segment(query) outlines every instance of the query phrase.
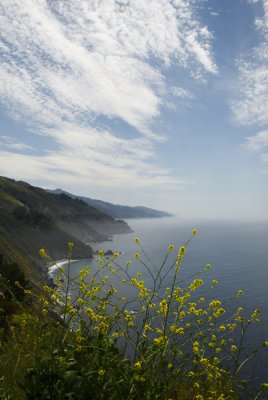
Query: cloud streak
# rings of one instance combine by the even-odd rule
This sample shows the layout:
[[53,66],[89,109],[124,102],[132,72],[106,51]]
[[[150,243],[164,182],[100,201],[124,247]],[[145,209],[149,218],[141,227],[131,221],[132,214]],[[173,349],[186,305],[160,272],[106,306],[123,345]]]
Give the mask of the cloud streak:
[[[250,137],[246,138],[246,142],[244,146],[251,150],[262,151],[268,144],[268,55],[268,0],[249,0],[249,3],[260,3],[263,11],[263,16],[255,18],[255,27],[260,36],[261,40],[259,45],[252,49],[250,53],[244,57],[238,60],[239,79],[238,84],[238,95],[231,106],[235,120],[238,124],[257,126],[258,130],[256,134]],[[266,162],[267,155],[263,154],[260,158],[262,162]]]
[[[9,114],[15,119],[23,122],[32,132],[45,135],[56,144],[57,151],[43,149],[43,154],[26,155],[15,153],[16,145],[10,142],[5,151],[0,152],[0,169],[9,176],[14,174],[13,165],[19,166],[21,174],[37,179],[46,175],[51,182],[60,181],[90,182],[107,188],[113,180],[113,186],[171,185],[185,183],[172,177],[172,170],[158,166],[155,160],[157,142],[163,140],[163,135],[153,129],[153,124],[166,100],[166,90],[165,73],[171,66],[188,70],[191,76],[198,78],[205,73],[217,74],[217,67],[214,63],[211,48],[212,34],[197,19],[194,0],[153,0],[149,2],[120,0],[95,1],[31,0],[2,0],[0,7],[0,24],[1,28],[0,47],[1,62],[0,77],[0,99]],[[135,129],[136,138],[120,138],[115,130],[103,129],[99,117],[121,120]],[[177,95],[189,97],[189,92],[181,90]],[[8,158],[7,148],[14,151]],[[22,145],[18,150],[26,150]]]
[[16,141],[15,139],[8,136],[0,136],[0,145],[5,148],[7,149],[23,151],[24,150],[33,150],[33,147],[27,144]]
[[238,92],[238,96],[232,104],[232,108],[236,121],[241,124],[247,125],[256,124],[260,126],[268,124],[268,39],[268,0],[250,0],[251,3],[261,3],[263,9],[263,13],[262,17],[255,18],[255,27],[260,36],[261,40],[260,44],[251,50],[249,54],[241,58],[237,61],[239,73]]
[[264,131],[262,131],[257,133],[256,135],[249,137],[246,138],[247,141],[245,145],[243,145],[249,149],[257,151],[262,150],[263,150],[263,148],[268,146],[268,130]]

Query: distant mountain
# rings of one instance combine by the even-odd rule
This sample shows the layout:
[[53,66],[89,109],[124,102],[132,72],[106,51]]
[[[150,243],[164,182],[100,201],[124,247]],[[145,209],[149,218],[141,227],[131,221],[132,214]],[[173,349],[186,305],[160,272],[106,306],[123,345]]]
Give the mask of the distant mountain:
[[117,205],[107,202],[100,200],[93,199],[81,196],[78,196],[67,192],[61,189],[56,189],[54,190],[49,190],[50,193],[58,194],[64,194],[69,196],[75,199],[79,199],[83,201],[89,205],[92,206],[116,219],[144,218],[159,218],[163,217],[172,216],[170,213],[149,208],[140,206],[133,207],[122,205]]
[[[74,242],[73,258],[91,258],[93,249],[85,243],[106,240],[111,234],[127,233],[132,231],[124,221],[117,221],[110,216],[78,199],[74,199],[64,194],[57,195],[40,188],[32,186],[27,183],[3,177],[0,177],[0,252],[8,261],[17,262],[22,266],[28,278],[32,281],[40,282],[41,273],[40,266],[41,259],[38,253],[41,248],[45,248],[54,261],[66,258],[68,242]],[[45,269],[42,274],[45,278]]]

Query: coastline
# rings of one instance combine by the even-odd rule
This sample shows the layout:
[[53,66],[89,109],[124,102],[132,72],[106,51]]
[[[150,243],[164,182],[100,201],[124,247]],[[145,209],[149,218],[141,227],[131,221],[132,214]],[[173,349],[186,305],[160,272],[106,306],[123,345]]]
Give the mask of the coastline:
[[75,261],[77,261],[77,259],[61,259],[61,260],[54,261],[52,265],[48,264],[47,269],[47,277],[49,285],[54,285],[55,283],[54,273],[55,271],[60,269],[60,267],[61,267],[69,262],[71,263]]

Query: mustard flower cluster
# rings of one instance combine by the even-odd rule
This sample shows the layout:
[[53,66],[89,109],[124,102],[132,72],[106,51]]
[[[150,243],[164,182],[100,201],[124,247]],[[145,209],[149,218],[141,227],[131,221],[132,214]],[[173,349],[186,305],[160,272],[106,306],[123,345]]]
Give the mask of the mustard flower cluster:
[[[214,279],[210,285],[206,285],[204,280],[195,276],[186,280],[179,277],[189,243],[196,236],[197,230],[193,229],[189,240],[174,254],[175,246],[170,244],[162,264],[156,270],[143,248],[139,236],[133,239],[139,250],[134,253],[132,259],[121,262],[119,252],[115,252],[109,258],[102,249],[98,251],[98,258],[93,265],[83,268],[76,277],[70,277],[71,264],[59,268],[54,287],[44,286],[43,293],[39,298],[42,317],[45,321],[49,321],[49,312],[60,312],[63,322],[57,332],[61,348],[53,356],[63,377],[79,366],[80,382],[92,382],[87,396],[95,390],[97,394],[102,390],[104,398],[132,399],[148,398],[170,399],[217,400],[240,399],[237,375],[249,356],[245,350],[244,341],[248,327],[260,321],[260,310],[255,310],[248,319],[243,316],[243,309],[239,305],[233,316],[229,315],[223,302],[214,295],[218,282]],[[17,324],[25,330],[29,322],[24,316]],[[41,249],[39,253],[46,260],[50,260],[45,250]],[[71,259],[73,243],[68,243],[68,255]],[[242,330],[241,340],[237,343],[234,338]],[[202,272],[207,274],[212,265],[207,264]],[[243,295],[241,290],[234,294],[234,299]],[[262,390],[266,387],[264,382]],[[193,275],[189,270],[189,276]]]

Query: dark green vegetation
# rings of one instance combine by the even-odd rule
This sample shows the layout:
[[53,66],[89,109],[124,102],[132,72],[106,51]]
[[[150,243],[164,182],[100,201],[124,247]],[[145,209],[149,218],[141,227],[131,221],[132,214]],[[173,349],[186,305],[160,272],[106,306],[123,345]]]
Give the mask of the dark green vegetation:
[[160,211],[145,207],[141,206],[132,207],[123,205],[117,205],[107,202],[86,197],[81,196],[77,196],[64,191],[61,189],[57,189],[50,192],[54,193],[59,194],[63,193],[73,198],[80,199],[89,205],[94,207],[107,214],[115,218],[124,218],[122,219],[131,218],[158,218],[171,216],[171,214],[163,211]]
[[8,326],[9,317],[19,312],[22,304],[24,304],[25,298],[25,289],[26,293],[29,287],[29,283],[26,279],[24,274],[22,270],[17,263],[10,263],[6,262],[2,254],[0,254],[0,329],[6,330]]
[[[224,304],[216,297],[210,301],[201,296],[204,280],[191,277],[188,283],[180,280],[180,271],[186,249],[183,245],[176,256],[171,255],[175,247],[171,244],[161,267],[152,273],[152,288],[144,286],[143,273],[151,263],[145,255],[137,237],[140,253],[136,252],[131,260],[121,264],[119,254],[106,258],[103,251],[99,250],[98,269],[87,266],[74,278],[70,277],[70,263],[59,268],[54,287],[44,286],[43,291],[36,295],[22,288],[22,284],[27,285],[18,266],[3,264],[0,286],[5,300],[15,307],[11,312],[5,312],[5,318],[1,320],[0,356],[0,398],[5,400],[218,400],[265,399],[266,383],[253,394],[245,393],[245,384],[239,377],[241,369],[254,349],[244,347],[244,338],[247,328],[259,321],[259,309],[244,318],[241,306],[232,316],[226,317]],[[167,262],[173,277],[170,287],[165,287],[163,268]],[[128,298],[121,297],[120,290],[122,283],[128,287]],[[11,269],[19,282],[12,282],[5,270]],[[57,320],[52,316],[57,308],[62,317]],[[217,281],[213,280],[210,289],[212,294],[216,289]],[[241,290],[231,300],[240,302]],[[212,266],[206,265],[201,273],[205,274]],[[68,249],[70,257],[73,245],[69,242]],[[240,332],[240,339],[236,340],[235,331]],[[118,283],[117,290],[113,283],[116,278]],[[44,260],[48,257],[43,249]]]
[[38,252],[40,248],[47,248],[52,259],[66,259],[66,244],[72,241],[75,245],[73,258],[90,258],[92,254],[92,248],[84,243],[105,240],[110,234],[116,234],[130,232],[130,228],[125,222],[116,220],[93,207],[89,206],[82,201],[73,199],[68,196],[49,193],[41,188],[35,187],[23,182],[1,177],[0,182],[0,253],[4,255],[8,262],[17,262],[21,267],[30,281],[37,285],[46,279],[46,271],[40,271],[40,259]]

